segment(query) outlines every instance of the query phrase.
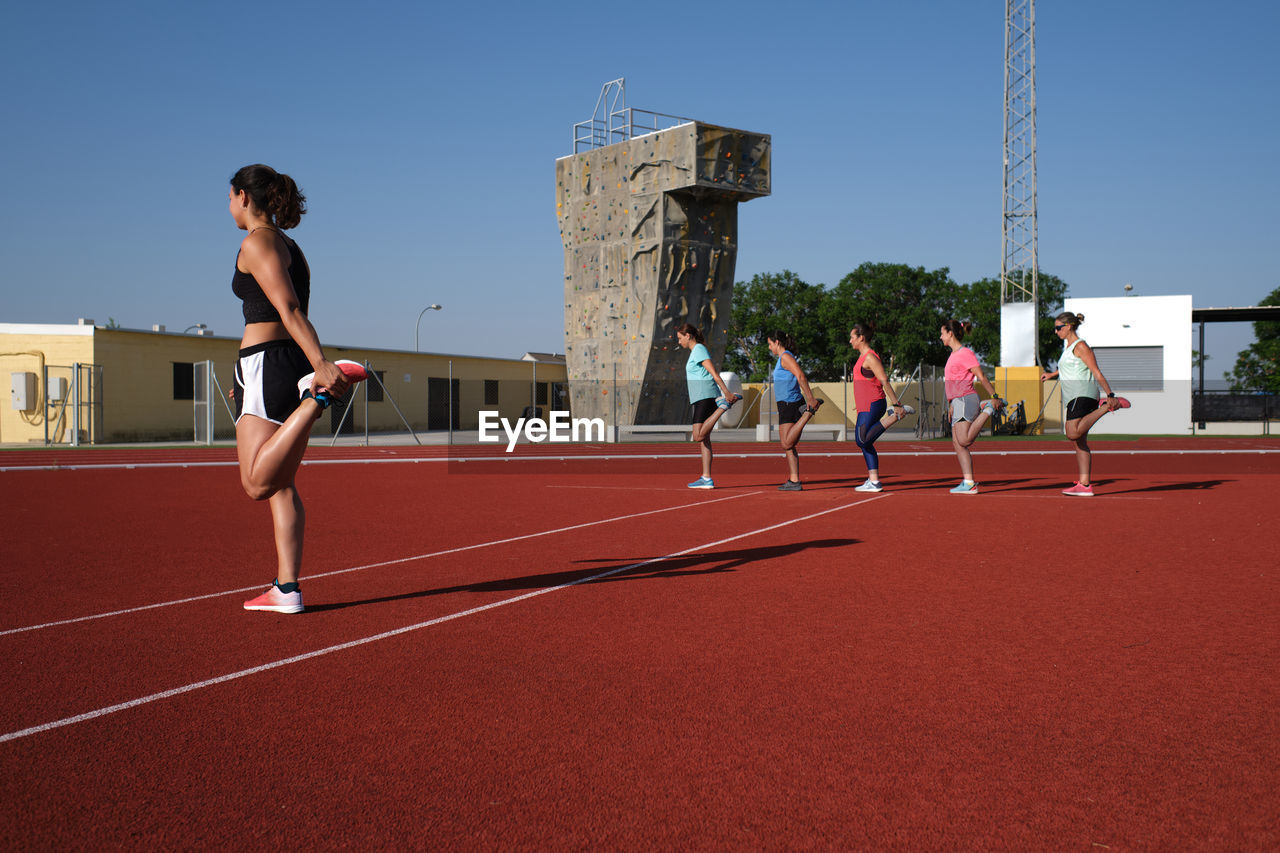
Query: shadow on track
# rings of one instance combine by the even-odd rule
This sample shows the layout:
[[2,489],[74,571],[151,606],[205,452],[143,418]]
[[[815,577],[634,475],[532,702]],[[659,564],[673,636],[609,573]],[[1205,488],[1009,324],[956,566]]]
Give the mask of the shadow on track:
[[[1107,492],[1107,494],[1116,494],[1200,490],[1213,489],[1234,480],[1211,480],[1170,483]],[[1104,483],[1116,482],[1118,481],[1100,481]]]
[[[455,593],[513,592],[550,588],[572,583],[596,583],[649,578],[674,577],[732,571],[746,565],[792,555],[814,549],[835,549],[860,544],[860,539],[842,539],[813,540],[759,548],[741,548],[681,555],[670,559],[605,557],[574,561],[598,564],[586,569],[548,573],[385,596],[355,601],[308,605],[304,613],[313,613]],[[607,577],[586,580],[607,571],[617,572]],[[629,566],[634,566],[634,570],[624,570]]]

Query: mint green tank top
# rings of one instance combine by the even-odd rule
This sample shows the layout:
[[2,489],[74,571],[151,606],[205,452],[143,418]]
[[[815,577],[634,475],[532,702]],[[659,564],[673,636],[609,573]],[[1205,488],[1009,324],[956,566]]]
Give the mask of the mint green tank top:
[[1059,360],[1058,369],[1062,392],[1062,399],[1065,404],[1079,397],[1091,397],[1096,400],[1099,398],[1099,390],[1096,380],[1088,367],[1074,352],[1075,346],[1083,341],[1079,339],[1065,348]]

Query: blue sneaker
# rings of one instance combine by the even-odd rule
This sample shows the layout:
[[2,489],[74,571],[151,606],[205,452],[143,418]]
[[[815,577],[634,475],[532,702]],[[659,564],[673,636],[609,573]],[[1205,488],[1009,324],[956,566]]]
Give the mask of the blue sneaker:
[[719,396],[715,399],[716,407],[727,410],[731,409],[734,404],[740,400],[743,399],[741,395],[731,394],[730,397]]
[[702,477],[692,482],[688,483],[688,488],[695,489],[714,489],[714,482],[712,478],[708,477]]
[[967,482],[963,481],[958,485],[949,490],[951,494],[978,494],[978,484],[975,482]]

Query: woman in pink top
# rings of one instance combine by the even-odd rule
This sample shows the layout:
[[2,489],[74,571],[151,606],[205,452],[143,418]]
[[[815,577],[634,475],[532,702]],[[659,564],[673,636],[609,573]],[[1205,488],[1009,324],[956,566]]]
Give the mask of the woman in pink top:
[[[875,328],[869,323],[855,323],[850,330],[849,344],[859,355],[853,369],[852,377],[857,415],[855,426],[855,441],[862,451],[868,471],[868,479],[854,490],[862,492],[879,492],[884,490],[879,477],[878,454],[873,444],[883,432],[902,418],[914,412],[912,408],[901,403],[889,382],[881,360],[869,343]],[[887,404],[887,395],[892,395],[895,399],[891,408]]]
[[[950,490],[952,494],[977,494],[978,488],[973,476],[972,458],[969,448],[976,440],[986,422],[1003,403],[984,373],[974,352],[961,344],[964,336],[972,326],[967,322],[949,320],[940,329],[940,341],[952,350],[944,370],[944,386],[949,408],[953,444],[962,472],[962,482]],[[981,408],[978,394],[974,390],[975,380],[979,380],[991,398]]]

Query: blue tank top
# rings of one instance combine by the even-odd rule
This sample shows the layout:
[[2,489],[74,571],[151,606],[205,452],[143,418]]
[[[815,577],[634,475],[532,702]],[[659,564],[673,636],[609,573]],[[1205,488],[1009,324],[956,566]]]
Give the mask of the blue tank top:
[[[802,400],[803,396],[800,390],[798,379],[793,373],[782,366],[782,359],[780,355],[774,369],[773,376],[775,399],[780,402],[798,402]],[[795,356],[789,351],[783,351],[788,355]]]

